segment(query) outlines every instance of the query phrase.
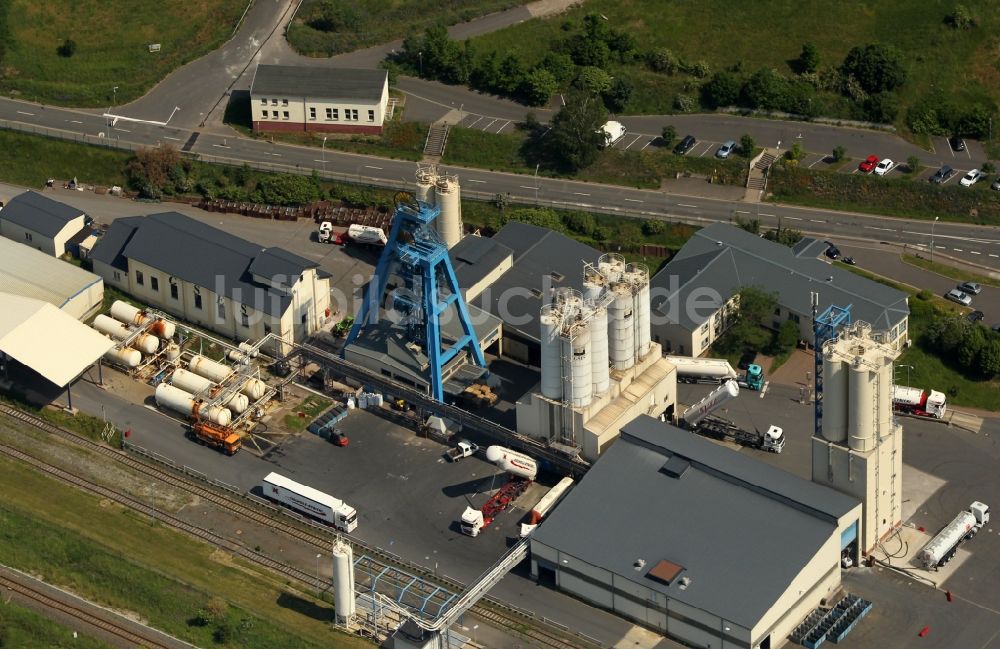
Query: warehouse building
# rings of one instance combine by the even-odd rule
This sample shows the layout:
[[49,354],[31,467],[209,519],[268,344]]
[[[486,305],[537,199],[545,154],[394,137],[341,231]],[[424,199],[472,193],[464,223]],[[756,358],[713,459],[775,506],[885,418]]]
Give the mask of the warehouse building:
[[104,295],[104,283],[102,278],[77,266],[11,240],[0,238],[0,291],[5,293],[46,302],[54,306],[73,318],[81,321],[89,319],[100,310]]
[[888,332],[889,342],[899,350],[906,343],[909,309],[906,294],[817,259],[827,245],[813,239],[805,239],[793,248],[769,241],[739,228],[720,223],[711,225],[697,232],[652,280],[653,339],[662,344],[667,353],[694,356],[702,355],[729,326],[738,307],[738,292],[745,287],[757,287],[777,295],[777,305],[771,325],[777,330],[786,319],[798,324],[800,340],[812,340],[812,319],[811,292],[819,293],[820,312],[830,305],[852,306],[852,318],[870,323],[876,329]]
[[578,485],[534,532],[531,538],[531,572],[536,579],[694,647],[768,649],[782,645],[797,623],[840,588],[842,555],[856,556],[862,503],[854,498],[797,477],[645,415],[625,426],[619,440],[604,453]]
[[13,198],[0,211],[0,235],[31,247],[55,257],[61,257],[67,253],[67,243],[92,223],[92,219],[83,211],[29,190]]
[[265,248],[175,212],[117,219],[91,253],[94,269],[106,282],[130,294],[142,302],[186,321],[238,340],[259,339],[272,333],[289,342],[300,342],[320,328],[330,316],[330,275],[318,269],[318,264],[280,248]]
[[382,133],[389,103],[388,74],[386,70],[335,69],[312,67],[269,65],[258,65],[251,86],[251,110],[254,131],[313,131],[368,134],[377,135]]

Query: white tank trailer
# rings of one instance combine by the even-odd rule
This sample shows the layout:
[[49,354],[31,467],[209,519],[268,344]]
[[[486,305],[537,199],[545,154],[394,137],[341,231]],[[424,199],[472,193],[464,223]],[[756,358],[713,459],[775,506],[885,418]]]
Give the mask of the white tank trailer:
[[334,544],[332,553],[333,563],[333,579],[335,612],[338,624],[347,624],[355,614],[356,608],[353,551],[352,547],[340,539]]
[[714,390],[701,400],[686,410],[682,418],[690,428],[694,428],[709,415],[739,395],[739,387],[735,380],[730,380]]
[[[206,399],[211,397],[218,389],[217,384],[206,378],[183,369],[176,369],[171,376],[170,384],[193,395],[198,395]],[[249,398],[244,394],[235,392],[223,405],[237,415],[247,410],[249,404]]]
[[175,323],[166,320],[153,318],[140,309],[126,302],[118,300],[114,302],[110,310],[111,317],[128,325],[133,325],[141,327],[149,327],[149,332],[163,339],[171,339],[175,332]]
[[487,448],[486,453],[487,460],[495,464],[502,470],[514,476],[531,481],[536,477],[538,468],[536,462],[531,457],[505,447],[495,445]]
[[202,408],[200,403],[191,394],[171,385],[160,383],[155,389],[155,398],[157,405],[164,407],[189,417],[194,417],[198,416],[220,426],[228,426],[231,422],[231,414],[228,409],[216,406]]
[[940,419],[944,417],[946,410],[946,395],[938,391],[932,390],[927,391],[913,387],[894,385],[892,398],[893,402],[893,408],[898,412]]
[[917,558],[926,569],[934,569],[948,561],[961,542],[974,536],[990,519],[989,509],[987,505],[978,501],[972,503],[968,510],[962,512],[947,526],[940,531],[921,551]]
[[[118,341],[122,341],[128,339],[133,333],[126,325],[119,321],[103,314],[99,314],[95,318],[92,324],[93,328],[100,332],[105,334]],[[131,341],[130,346],[148,355],[156,353],[159,347],[159,339],[154,335],[143,333],[138,336]]]
[[723,359],[697,358],[682,356],[664,356],[676,368],[678,380],[682,382],[694,383],[699,382],[720,382],[738,379],[738,374],[729,362]]

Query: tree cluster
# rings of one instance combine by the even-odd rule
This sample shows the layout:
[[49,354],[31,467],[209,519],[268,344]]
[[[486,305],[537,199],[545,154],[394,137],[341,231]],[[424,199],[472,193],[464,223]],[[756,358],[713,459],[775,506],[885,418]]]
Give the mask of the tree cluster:
[[906,118],[907,125],[913,133],[945,136],[952,135],[981,139],[985,139],[990,132],[991,120],[997,112],[994,103],[959,103],[947,96],[935,95],[920,100],[907,111]]
[[935,317],[925,331],[921,343],[935,352],[943,358],[949,359],[965,373],[980,376],[986,380],[1000,375],[1000,335],[989,330],[977,323],[971,322],[961,315],[940,315]]

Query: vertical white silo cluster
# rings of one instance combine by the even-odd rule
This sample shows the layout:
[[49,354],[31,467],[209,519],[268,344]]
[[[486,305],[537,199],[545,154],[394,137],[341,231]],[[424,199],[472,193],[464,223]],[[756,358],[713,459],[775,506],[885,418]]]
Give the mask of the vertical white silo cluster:
[[610,302],[608,307],[609,327],[609,354],[611,366],[616,370],[627,370],[635,364],[635,307],[632,286],[626,273],[626,265],[622,256],[614,253],[608,253],[599,258],[598,269],[607,280]]
[[593,319],[593,310],[590,304],[584,300],[580,292],[568,287],[554,291],[552,302],[543,307],[541,313],[541,333],[542,393],[546,398],[563,401],[574,407],[585,407],[591,402],[594,392],[592,358],[592,342],[591,323]]
[[339,539],[333,547],[333,581],[335,602],[334,603],[337,622],[341,624],[347,624],[355,614],[356,608],[353,551],[350,545]]
[[649,269],[643,264],[629,264],[626,268],[626,275],[632,288],[634,306],[635,346],[635,353],[638,360],[644,358],[649,351],[651,342]]
[[435,165],[419,165],[416,173],[417,187],[416,197],[418,201],[440,208],[440,214],[435,222],[434,227],[442,241],[450,248],[461,240],[463,233],[461,213],[461,199],[460,184],[456,175],[439,173]]
[[596,267],[587,264],[584,269],[584,298],[592,310],[593,315],[591,321],[591,357],[593,392],[595,396],[603,394],[610,388],[610,365],[609,354],[607,280]]

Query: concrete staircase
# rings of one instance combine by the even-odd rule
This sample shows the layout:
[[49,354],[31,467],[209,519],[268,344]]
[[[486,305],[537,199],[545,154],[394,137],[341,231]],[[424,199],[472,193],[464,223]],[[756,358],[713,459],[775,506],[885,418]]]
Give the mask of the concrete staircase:
[[431,126],[429,130],[423,151],[424,156],[433,157],[439,157],[443,155],[448,137],[449,127],[447,123],[438,123]]
[[746,188],[745,200],[750,201],[759,201],[766,187],[767,175],[769,168],[781,154],[779,149],[764,149],[758,156],[751,161]]

